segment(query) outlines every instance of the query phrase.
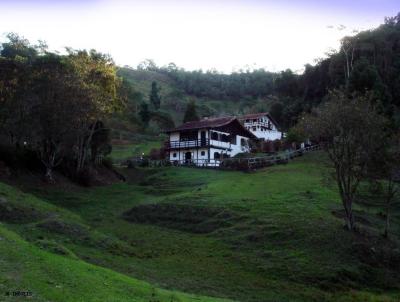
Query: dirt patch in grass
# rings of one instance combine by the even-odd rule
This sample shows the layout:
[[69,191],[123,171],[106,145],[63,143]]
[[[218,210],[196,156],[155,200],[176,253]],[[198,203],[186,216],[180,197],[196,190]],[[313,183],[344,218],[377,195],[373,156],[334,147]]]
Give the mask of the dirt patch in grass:
[[26,207],[18,205],[11,203],[7,200],[1,196],[0,201],[0,221],[11,223],[27,223],[31,222],[36,221],[44,217],[44,215],[36,210],[32,207]]
[[242,216],[222,208],[209,208],[197,206],[169,204],[149,204],[147,205],[140,205],[133,208],[123,214],[123,218],[131,222],[135,223],[152,224],[193,233],[210,233],[218,229],[223,228],[230,227],[238,221],[245,218]]
[[88,231],[85,227],[78,224],[72,223],[67,223],[67,222],[56,219],[51,219],[40,223],[37,226],[48,231],[57,233],[65,235],[72,237],[81,237],[88,236]]
[[41,239],[36,241],[35,244],[41,248],[50,252],[61,255],[66,256],[73,259],[78,259],[78,257],[70,250],[64,246],[54,241]]

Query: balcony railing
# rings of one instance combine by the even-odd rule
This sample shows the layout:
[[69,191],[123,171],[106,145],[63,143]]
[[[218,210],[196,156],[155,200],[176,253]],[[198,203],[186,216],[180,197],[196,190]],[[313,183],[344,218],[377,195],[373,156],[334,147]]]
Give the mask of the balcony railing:
[[244,125],[245,127],[249,127],[258,126],[267,128],[268,130],[272,130],[272,124],[268,124],[267,122],[245,122]]
[[189,148],[206,147],[210,146],[210,140],[208,139],[202,139],[198,140],[178,141],[169,141],[165,142],[165,148],[168,149],[182,149]]

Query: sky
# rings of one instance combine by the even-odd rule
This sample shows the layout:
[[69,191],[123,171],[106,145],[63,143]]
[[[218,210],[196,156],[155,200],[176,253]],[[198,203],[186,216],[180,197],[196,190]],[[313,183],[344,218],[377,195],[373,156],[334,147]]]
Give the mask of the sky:
[[395,16],[400,10],[400,0],[275,0],[154,0],[112,0],[39,0],[35,1],[23,0],[0,0],[0,41],[4,41],[6,33],[14,32],[28,39],[33,43],[38,40],[46,40],[50,50],[62,52],[66,46],[76,49],[93,49],[110,54],[118,65],[127,65],[135,67],[144,59],[153,59],[159,67],[172,62],[188,70],[207,70],[214,69],[226,73],[243,69],[264,68],[271,71],[278,71],[290,68],[295,71],[301,71],[306,63],[312,64],[332,49],[338,49],[343,36],[353,34],[353,30],[365,30],[374,28],[383,22],[385,16]]

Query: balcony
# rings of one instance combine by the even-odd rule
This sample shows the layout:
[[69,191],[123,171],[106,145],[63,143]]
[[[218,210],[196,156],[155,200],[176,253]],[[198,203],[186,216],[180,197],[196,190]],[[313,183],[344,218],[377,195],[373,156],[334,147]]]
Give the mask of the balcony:
[[202,140],[197,140],[177,141],[169,141],[165,142],[165,148],[168,149],[188,149],[195,148],[206,147],[210,146],[210,140],[208,139],[204,139]]
[[251,127],[255,126],[264,127],[269,130],[272,130],[272,124],[267,122],[245,122],[244,125],[247,129],[247,127]]

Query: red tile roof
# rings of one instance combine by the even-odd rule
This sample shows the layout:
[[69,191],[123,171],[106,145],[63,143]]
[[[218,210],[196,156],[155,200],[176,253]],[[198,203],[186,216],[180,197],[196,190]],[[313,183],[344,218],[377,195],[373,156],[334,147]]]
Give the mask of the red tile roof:
[[218,118],[211,118],[203,119],[199,121],[195,121],[187,122],[179,126],[174,129],[167,131],[168,132],[180,131],[185,130],[189,130],[194,129],[192,130],[203,128],[211,128],[224,126],[230,123],[237,118],[233,117],[220,117]]

